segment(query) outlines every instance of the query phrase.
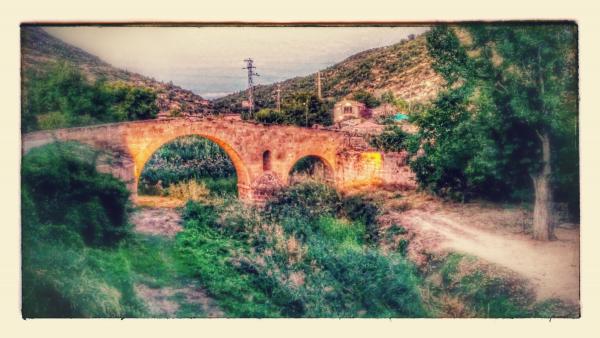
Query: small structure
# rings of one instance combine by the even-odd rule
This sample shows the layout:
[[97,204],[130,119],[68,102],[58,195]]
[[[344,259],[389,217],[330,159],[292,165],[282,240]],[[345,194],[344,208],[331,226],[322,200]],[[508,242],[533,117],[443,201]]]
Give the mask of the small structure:
[[334,105],[333,116],[333,122],[337,124],[347,120],[357,119],[368,118],[368,110],[364,104],[360,102],[347,99],[345,99],[338,102]]

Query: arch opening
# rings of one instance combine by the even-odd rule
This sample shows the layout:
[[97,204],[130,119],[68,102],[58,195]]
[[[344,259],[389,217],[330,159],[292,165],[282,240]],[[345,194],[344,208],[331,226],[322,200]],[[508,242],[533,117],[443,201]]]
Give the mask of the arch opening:
[[271,169],[271,154],[270,150],[267,150],[263,152],[263,171],[270,171]]
[[288,180],[289,184],[294,184],[309,180],[321,181],[324,183],[333,183],[333,171],[330,165],[322,157],[314,155],[307,155],[296,161],[290,170],[288,176]]
[[217,196],[234,198],[239,196],[240,172],[243,176],[243,168],[237,154],[220,142],[198,135],[187,135],[174,138],[155,147],[139,170],[137,185],[138,198],[145,196],[159,196],[184,201],[189,199],[202,200]]

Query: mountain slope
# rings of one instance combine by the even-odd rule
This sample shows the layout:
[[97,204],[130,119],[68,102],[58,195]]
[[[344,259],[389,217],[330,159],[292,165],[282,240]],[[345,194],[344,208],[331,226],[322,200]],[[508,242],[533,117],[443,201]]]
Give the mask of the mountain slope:
[[32,26],[21,26],[21,52],[23,88],[26,92],[29,79],[28,74],[41,71],[49,65],[56,62],[68,62],[84,74],[89,81],[93,81],[99,78],[104,78],[110,82],[121,81],[131,85],[150,88],[157,93],[156,103],[159,109],[159,116],[169,115],[171,111],[195,115],[212,113],[211,103],[190,91],[181,88],[170,83],[164,83],[136,73],[130,72],[114,67],[95,56],[50,35],[40,27]]
[[[395,96],[403,99],[408,102],[421,102],[429,100],[435,96],[444,80],[431,68],[431,59],[427,51],[425,35],[421,35],[411,40],[405,40],[390,46],[372,49],[355,54],[339,63],[321,71],[323,96],[336,100],[346,97],[359,90],[365,90],[378,96],[387,91],[392,91]],[[293,78],[279,83],[281,87],[284,98],[292,93],[302,91],[316,92],[316,74],[311,74],[307,76]],[[259,85],[255,87],[256,103],[258,107],[275,107],[275,92],[277,83],[268,85]],[[214,100],[215,109],[222,111],[230,110],[241,111],[241,101],[246,98],[246,93],[242,91]]]

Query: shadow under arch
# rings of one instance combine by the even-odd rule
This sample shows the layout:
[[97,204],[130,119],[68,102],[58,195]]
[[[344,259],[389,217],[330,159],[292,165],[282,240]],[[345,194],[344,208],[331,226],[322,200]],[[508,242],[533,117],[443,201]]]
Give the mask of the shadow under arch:
[[152,156],[157,151],[163,146],[181,138],[196,136],[210,141],[214,143],[224,151],[230,159],[235,169],[237,178],[238,198],[243,199],[247,199],[250,192],[250,177],[246,166],[237,151],[225,141],[217,137],[201,133],[182,133],[164,138],[160,138],[150,143],[141,151],[135,157],[135,185],[137,189],[142,171]]
[[319,155],[314,154],[304,154],[297,157],[292,163],[288,171],[287,180],[288,185],[296,183],[308,177],[312,178],[321,179],[329,183],[334,183],[334,169],[330,162],[325,158]]

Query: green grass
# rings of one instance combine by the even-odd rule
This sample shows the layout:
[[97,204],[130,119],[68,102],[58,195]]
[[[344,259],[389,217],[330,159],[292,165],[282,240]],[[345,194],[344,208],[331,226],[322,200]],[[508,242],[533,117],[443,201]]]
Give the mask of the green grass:
[[[316,218],[293,211],[294,205],[284,206],[280,200],[276,206],[261,213],[254,212],[241,205],[215,207],[189,202],[184,211],[184,230],[177,238],[178,255],[188,276],[198,280],[229,316],[242,317],[420,317],[428,315],[422,305],[418,289],[419,279],[413,266],[399,254],[384,255],[366,241],[366,227],[360,220],[349,220],[332,215]],[[311,195],[312,200],[301,203],[301,208],[308,207],[314,201],[330,201],[333,205],[320,205],[325,210],[337,210],[339,199],[317,197],[302,188],[294,187],[293,200],[304,195]],[[330,193],[318,187],[317,192]]]
[[[500,272],[487,269],[485,265],[478,264],[478,258],[457,253],[450,253],[430,273],[430,277],[439,274],[442,283],[431,283],[431,279],[425,282],[437,297],[446,296],[454,297],[462,302],[473,316],[489,318],[523,318],[540,317],[544,318],[557,317],[579,317],[578,309],[559,300],[553,299],[538,302],[534,300],[532,290],[527,287],[524,281],[515,279]],[[478,268],[468,268],[474,266]]]

